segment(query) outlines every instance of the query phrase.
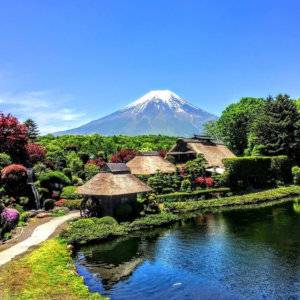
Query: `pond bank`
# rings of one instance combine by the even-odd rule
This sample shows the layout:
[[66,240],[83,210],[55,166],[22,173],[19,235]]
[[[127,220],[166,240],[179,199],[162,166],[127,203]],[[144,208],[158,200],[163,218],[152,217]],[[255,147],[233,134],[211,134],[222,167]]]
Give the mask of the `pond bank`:
[[244,195],[217,199],[206,200],[165,203],[160,214],[148,215],[147,216],[136,220],[130,223],[123,223],[119,224],[116,222],[107,221],[95,218],[83,219],[77,221],[71,222],[70,226],[62,233],[62,237],[69,243],[78,246],[93,242],[101,241],[127,235],[134,231],[143,230],[155,227],[165,226],[180,220],[189,218],[197,214],[218,209],[240,207],[253,204],[270,203],[297,196],[300,196],[300,186],[287,186]]

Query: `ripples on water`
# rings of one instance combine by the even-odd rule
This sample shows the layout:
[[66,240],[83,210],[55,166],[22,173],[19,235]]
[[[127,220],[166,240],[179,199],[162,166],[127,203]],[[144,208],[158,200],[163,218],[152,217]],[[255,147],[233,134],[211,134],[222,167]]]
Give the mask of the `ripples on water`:
[[266,299],[300,299],[300,213],[299,204],[290,202],[270,207],[230,211],[204,215],[166,229],[153,230],[149,232],[143,232],[130,237],[83,248],[77,253],[76,262],[77,270],[84,278],[91,291],[96,291],[113,299]]

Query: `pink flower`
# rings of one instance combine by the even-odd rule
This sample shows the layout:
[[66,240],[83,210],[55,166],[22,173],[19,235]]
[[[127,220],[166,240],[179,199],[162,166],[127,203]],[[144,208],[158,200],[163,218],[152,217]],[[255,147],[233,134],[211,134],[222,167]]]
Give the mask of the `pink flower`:
[[1,214],[1,218],[2,220],[13,224],[17,222],[19,218],[19,213],[16,209],[10,208],[4,208],[4,209]]

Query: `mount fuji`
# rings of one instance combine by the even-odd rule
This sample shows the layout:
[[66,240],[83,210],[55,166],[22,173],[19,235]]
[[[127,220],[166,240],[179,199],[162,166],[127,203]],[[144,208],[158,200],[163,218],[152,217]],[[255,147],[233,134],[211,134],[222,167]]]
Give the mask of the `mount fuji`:
[[192,105],[182,98],[173,92],[168,90],[154,90],[149,92],[140,98],[128,105],[124,108],[106,116],[88,123],[77,128],[56,133],[56,135],[73,134],[88,134],[97,133],[105,135],[116,135],[120,134],[129,135],[158,134],[173,136],[181,136],[185,137],[201,133],[203,124],[209,121],[218,119],[215,115],[209,113],[197,107]]

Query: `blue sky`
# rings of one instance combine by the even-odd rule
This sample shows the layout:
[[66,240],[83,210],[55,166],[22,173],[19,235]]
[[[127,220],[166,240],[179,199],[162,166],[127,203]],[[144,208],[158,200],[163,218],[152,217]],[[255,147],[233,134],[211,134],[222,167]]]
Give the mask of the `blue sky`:
[[300,97],[300,1],[229,0],[225,1],[204,0],[153,0],[149,1],[131,0],[73,0],[1,1],[0,18],[0,110],[13,113],[22,119],[31,117],[38,122],[43,133],[71,128],[119,109],[152,89],[170,89],[192,103],[212,113],[219,114],[230,103],[244,96],[263,96],[284,92],[294,97]]

